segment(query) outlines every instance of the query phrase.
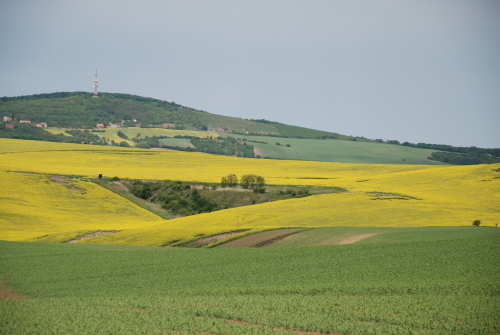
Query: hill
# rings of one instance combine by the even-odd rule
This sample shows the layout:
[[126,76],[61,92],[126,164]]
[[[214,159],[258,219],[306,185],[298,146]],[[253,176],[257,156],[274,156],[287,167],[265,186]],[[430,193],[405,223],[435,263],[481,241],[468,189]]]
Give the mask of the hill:
[[91,93],[83,92],[57,92],[59,93],[41,94],[17,97],[4,97],[0,99],[0,115],[14,118],[18,120],[29,120],[35,123],[45,122],[50,127],[77,128],[85,127],[92,128],[99,124],[119,123],[126,120],[125,126],[157,127],[165,125],[179,129],[197,129],[201,130],[212,129],[216,130],[223,129],[237,133],[252,134],[261,134],[310,138],[325,137],[344,139],[349,137],[333,133],[275,123],[265,123],[213,114],[187,107],[171,102],[128,94],[108,93],[100,93],[98,98],[93,98]]
[[[4,97],[0,99],[0,115],[6,119],[0,122],[0,137],[61,142],[81,143],[83,142],[104,145],[132,146],[146,148],[163,146],[188,151],[195,151],[244,157],[309,160],[361,163],[422,164],[439,164],[443,163],[461,165],[492,163],[500,163],[500,149],[484,149],[473,147],[455,147],[447,145],[400,142],[396,140],[385,141],[381,139],[371,140],[361,137],[353,137],[265,120],[249,120],[218,115],[161,100],[133,95],[114,93],[100,93],[99,98],[93,98],[91,94],[86,92],[60,92],[16,97]],[[166,128],[185,131],[173,136],[184,136],[184,141],[176,140],[158,141],[169,136]],[[110,126],[133,130],[120,133],[112,129],[87,131],[98,127]],[[266,144],[270,144],[285,142],[282,138],[291,139],[282,147]],[[331,140],[322,144],[312,140]],[[195,138],[214,138],[201,141]],[[22,124],[21,119],[32,124]],[[89,128],[84,131],[74,128]],[[36,123],[43,128],[33,127]],[[44,130],[48,125],[50,133]],[[299,141],[306,138],[310,141]],[[138,126],[143,130],[137,131]],[[231,138],[238,138],[238,142]],[[245,137],[249,140],[245,144]]]

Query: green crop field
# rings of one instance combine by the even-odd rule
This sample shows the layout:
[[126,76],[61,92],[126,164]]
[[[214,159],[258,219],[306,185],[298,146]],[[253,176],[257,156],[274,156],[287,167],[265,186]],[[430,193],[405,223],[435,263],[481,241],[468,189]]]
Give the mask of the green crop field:
[[[443,163],[427,159],[431,152],[435,152],[437,150],[421,149],[383,143],[375,143],[352,141],[334,140],[330,139],[324,140],[306,139],[284,138],[261,136],[241,136],[249,140],[248,144],[260,149],[260,156],[265,157],[289,159],[354,163],[397,164],[411,164],[442,165]],[[268,144],[253,142],[250,141],[266,142]],[[280,142],[280,146],[275,144]]]
[[[456,238],[435,241],[385,242],[292,248],[193,249],[102,245],[0,242],[0,273],[2,294],[7,298],[18,295],[18,299],[0,299],[0,334],[295,334],[299,332],[315,332],[321,334],[496,334],[500,331],[499,310],[500,237],[496,236],[459,238],[453,228],[448,228]],[[496,228],[477,228],[478,234],[495,232]],[[444,239],[446,232],[435,232]]]

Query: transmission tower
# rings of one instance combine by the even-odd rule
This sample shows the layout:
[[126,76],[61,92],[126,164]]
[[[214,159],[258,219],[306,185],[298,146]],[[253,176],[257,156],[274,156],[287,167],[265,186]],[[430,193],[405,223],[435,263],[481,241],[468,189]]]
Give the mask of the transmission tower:
[[94,86],[93,84],[94,89],[93,93],[93,97],[97,98],[98,96],[98,82],[97,73],[97,69],[96,69],[95,73]]

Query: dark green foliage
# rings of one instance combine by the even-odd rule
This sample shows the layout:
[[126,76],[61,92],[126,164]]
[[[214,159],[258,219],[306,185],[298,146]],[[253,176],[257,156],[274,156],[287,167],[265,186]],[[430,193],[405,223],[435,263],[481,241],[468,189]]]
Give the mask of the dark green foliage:
[[122,147],[130,147],[130,144],[129,143],[125,141],[121,141],[118,145]]
[[243,142],[241,142],[232,137],[228,137],[224,138],[220,137],[217,139],[192,137],[191,142],[196,149],[196,151],[204,152],[214,154],[234,156],[243,157],[254,158],[254,147]]
[[27,119],[33,122],[46,122],[52,127],[80,127],[84,126],[93,127],[98,123],[115,123],[128,120],[127,125],[135,125],[134,119],[142,125],[160,125],[164,123],[185,124],[195,127],[203,127],[198,115],[202,112],[181,106],[172,102],[168,102],[155,99],[125,94],[107,93],[103,92],[99,94],[99,98],[92,98],[92,93],[82,92],[61,92],[49,94],[42,94],[10,98],[6,97],[0,100],[0,114],[10,115],[14,113],[17,119]]
[[127,135],[120,130],[117,132],[117,136],[118,136],[124,139],[129,139]]
[[450,152],[433,152],[429,158],[429,159],[455,165],[468,165],[483,164],[500,163],[500,157],[493,156],[492,154],[479,151],[471,151],[466,153]]
[[55,135],[44,130],[44,129],[30,125],[22,124],[18,124],[15,129],[11,129],[5,128],[0,124],[0,138],[26,139],[27,140],[38,140],[55,142],[76,143],[85,143],[87,144],[92,143],[98,145],[107,145],[106,141],[88,130],[68,130],[65,132],[73,136],[66,136],[62,134]]
[[146,182],[140,180],[136,180],[132,182],[131,192],[136,196],[154,202],[160,203],[163,208],[169,210],[175,215],[179,215],[184,216],[214,211],[219,209],[218,205],[210,201],[201,195],[197,189],[192,189],[189,184],[178,181],[173,182],[171,181],[156,182],[152,181]]
[[[264,177],[253,174],[246,174],[248,175],[243,175],[240,179],[240,185],[245,189],[254,189],[255,187],[262,188],[265,186],[265,181]],[[260,192],[263,193],[265,192]]]
[[473,223],[473,225],[479,227],[481,223],[481,220],[474,220]]
[[160,147],[159,137],[155,136],[151,136],[153,137],[137,138],[132,139],[136,143],[135,147],[148,149]]
[[417,148],[439,150],[442,152],[433,152],[429,158],[430,159],[450,164],[459,165],[489,164],[500,162],[500,148],[487,149],[483,148],[478,148],[474,146],[468,147],[456,147],[448,145],[433,144],[419,143],[415,144],[407,142],[404,142],[400,145]]
[[163,208],[171,210],[173,214],[185,216],[190,215],[211,212],[219,209],[218,205],[201,196],[198,189],[191,189],[189,185],[178,182],[173,183],[163,183],[160,191],[156,196],[157,200],[161,203]]
[[116,176],[115,176],[111,178],[110,181],[120,181],[120,178]]
[[238,179],[236,175],[234,174],[230,174],[222,178],[221,183],[221,187],[236,187],[238,184]]
[[136,196],[143,199],[147,199],[151,197],[153,193],[157,188],[158,183],[148,182],[144,182],[140,180],[135,180],[132,185],[131,192]]
[[264,193],[266,192],[266,188],[262,186],[256,186],[258,187],[254,187],[253,190],[254,193]]

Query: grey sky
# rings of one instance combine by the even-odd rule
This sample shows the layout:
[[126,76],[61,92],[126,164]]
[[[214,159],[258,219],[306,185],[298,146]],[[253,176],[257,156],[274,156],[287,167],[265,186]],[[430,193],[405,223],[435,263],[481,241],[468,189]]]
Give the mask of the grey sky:
[[170,0],[159,1],[93,0],[5,0],[0,3],[0,96],[14,96],[61,91],[92,91],[94,71],[98,67],[101,91],[134,94],[166,100],[217,114],[244,118],[265,119],[344,134],[403,141],[500,148],[500,1],[424,0],[335,1],[255,0],[251,1],[217,0],[208,1]]

